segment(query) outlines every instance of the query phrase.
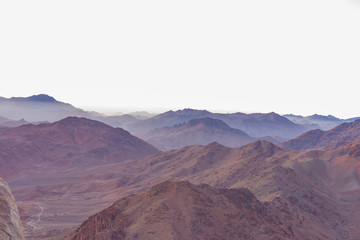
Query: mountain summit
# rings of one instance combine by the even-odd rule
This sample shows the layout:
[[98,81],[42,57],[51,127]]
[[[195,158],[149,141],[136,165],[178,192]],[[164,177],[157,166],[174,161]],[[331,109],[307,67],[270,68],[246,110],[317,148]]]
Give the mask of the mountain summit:
[[154,186],[146,192],[120,199],[110,207],[91,217],[80,226],[68,239],[75,240],[92,239],[96,240],[105,239],[120,239],[124,240],[137,239],[166,239],[170,240],[181,239],[196,239],[200,240],[217,239],[229,240],[238,239],[292,239],[293,235],[288,225],[272,214],[272,209],[260,203],[248,189],[218,189],[205,184],[195,185],[185,181],[167,181]]
[[57,102],[59,103],[56,99],[48,95],[44,94],[38,94],[40,95],[35,95],[28,97],[13,97],[9,99],[11,100],[20,101],[24,101],[41,102],[45,102],[52,103]]

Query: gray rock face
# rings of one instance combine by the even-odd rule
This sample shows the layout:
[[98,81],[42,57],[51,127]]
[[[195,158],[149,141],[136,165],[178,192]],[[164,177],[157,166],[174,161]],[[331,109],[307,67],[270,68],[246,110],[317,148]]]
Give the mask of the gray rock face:
[[21,223],[19,214],[15,199],[12,194],[7,183],[0,177],[0,240],[23,240],[24,238],[23,229]]

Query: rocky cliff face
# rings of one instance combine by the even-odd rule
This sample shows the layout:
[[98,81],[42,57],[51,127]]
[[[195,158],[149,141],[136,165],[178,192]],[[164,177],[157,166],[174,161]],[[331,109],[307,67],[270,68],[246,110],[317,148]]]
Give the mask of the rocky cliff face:
[[12,194],[7,183],[0,177],[0,240],[20,240],[24,239],[23,231],[18,210],[15,199]]

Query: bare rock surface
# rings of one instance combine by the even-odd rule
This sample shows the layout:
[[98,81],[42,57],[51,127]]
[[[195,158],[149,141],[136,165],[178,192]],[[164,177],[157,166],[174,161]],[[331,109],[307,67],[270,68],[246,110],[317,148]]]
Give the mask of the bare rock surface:
[[23,240],[24,238],[23,231],[18,210],[15,199],[12,194],[8,185],[1,177],[0,180],[0,240]]

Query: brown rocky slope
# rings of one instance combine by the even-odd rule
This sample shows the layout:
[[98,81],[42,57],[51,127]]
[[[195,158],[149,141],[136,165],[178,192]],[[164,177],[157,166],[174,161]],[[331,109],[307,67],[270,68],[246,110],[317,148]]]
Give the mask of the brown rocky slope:
[[0,174],[7,180],[16,178],[16,176],[23,175],[28,171],[39,169],[50,168],[62,169],[66,167],[77,167],[94,166],[112,162],[117,162],[129,159],[139,159],[159,152],[156,148],[138,138],[133,136],[128,132],[120,128],[113,128],[100,122],[95,121],[84,118],[69,117],[54,123],[45,123],[37,125],[24,125],[19,127],[0,129],[0,165],[7,168],[0,168]]
[[290,226],[284,223],[277,217],[273,215],[271,207],[260,203],[248,189],[217,189],[204,184],[200,185],[194,185],[188,182],[175,182],[167,181],[154,186],[146,192],[120,199],[110,207],[91,217],[80,226],[68,239],[79,240],[92,239],[96,240],[105,239],[169,239],[195,239],[199,240],[218,239],[226,240],[235,239],[295,239]]
[[23,240],[24,238],[22,226],[18,210],[15,199],[12,194],[7,183],[0,177],[0,240]]
[[[170,179],[188,180],[197,184],[205,183],[215,187],[224,188],[249,188],[261,202],[273,205],[277,212],[277,216],[292,225],[294,236],[300,239],[351,239],[345,225],[349,216],[343,213],[341,208],[343,204],[336,196],[336,194],[325,179],[328,174],[328,159],[319,159],[319,154],[305,153],[294,151],[286,151],[270,143],[263,141],[258,141],[239,148],[230,148],[214,143],[204,146],[192,146],[159,154],[145,159],[134,162],[130,165],[124,167],[131,176],[121,188],[123,193],[128,194],[144,190],[151,185]],[[350,236],[357,236],[354,232]]]
[[360,138],[360,120],[355,120],[354,122],[344,123],[332,129],[327,131],[323,131],[318,129],[309,131],[293,139],[278,145],[284,149],[300,150],[321,149],[327,149],[339,146],[345,144],[349,143]]

